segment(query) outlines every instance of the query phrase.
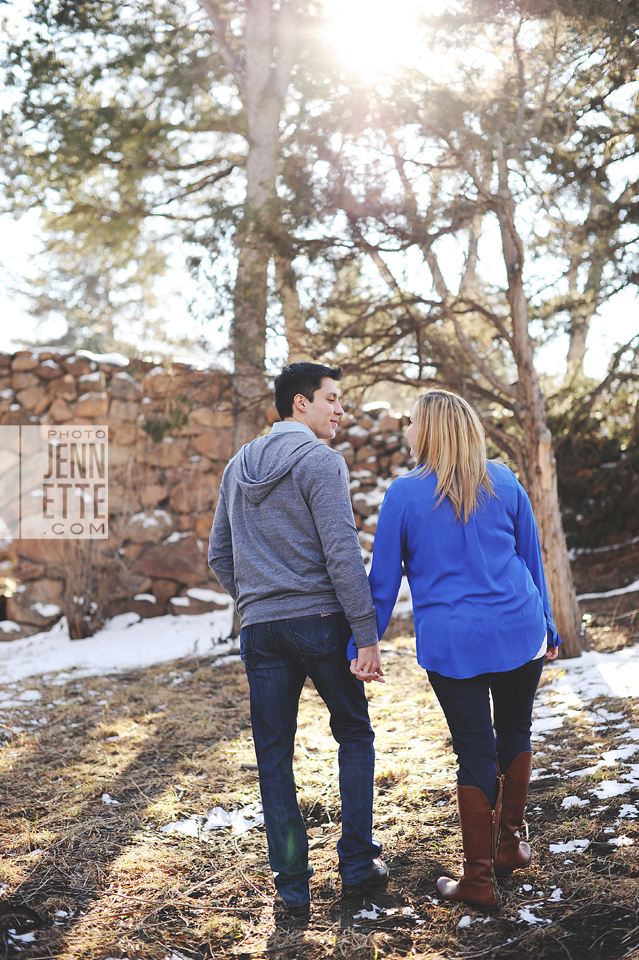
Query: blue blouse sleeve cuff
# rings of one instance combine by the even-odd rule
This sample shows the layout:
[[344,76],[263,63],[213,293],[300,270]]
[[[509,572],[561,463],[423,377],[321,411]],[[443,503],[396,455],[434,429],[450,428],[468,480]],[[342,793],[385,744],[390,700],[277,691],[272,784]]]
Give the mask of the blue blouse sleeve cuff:
[[547,622],[547,645],[550,647],[555,647],[559,645],[563,642],[558,633],[552,621]]
[[353,637],[351,636],[348,644],[347,653],[347,659],[349,663],[358,657],[358,649],[356,645]]

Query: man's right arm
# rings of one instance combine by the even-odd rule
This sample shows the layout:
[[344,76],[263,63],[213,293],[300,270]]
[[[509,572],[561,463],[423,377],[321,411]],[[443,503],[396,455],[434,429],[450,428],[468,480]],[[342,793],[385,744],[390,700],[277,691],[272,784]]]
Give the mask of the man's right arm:
[[226,503],[221,489],[210,535],[208,557],[208,562],[220,584],[232,598],[235,602],[237,595],[235,581],[231,529]]
[[358,647],[374,646],[378,642],[376,612],[372,601],[370,588],[363,562],[351,505],[346,464],[341,455],[328,451],[319,463],[315,460],[315,468],[308,482],[307,499],[322,546],[328,572],[336,594],[352,630],[355,643]]

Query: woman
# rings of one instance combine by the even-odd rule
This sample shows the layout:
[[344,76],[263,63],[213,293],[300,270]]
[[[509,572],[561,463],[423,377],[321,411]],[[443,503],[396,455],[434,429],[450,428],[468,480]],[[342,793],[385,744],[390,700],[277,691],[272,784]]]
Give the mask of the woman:
[[[418,662],[424,667],[447,720],[459,766],[457,796],[464,854],[463,876],[458,882],[442,876],[436,884],[442,898],[491,908],[500,902],[495,879],[531,862],[530,846],[520,839],[531,768],[530,726],[533,702],[544,660],[555,660],[560,639],[553,623],[536,525],[529,499],[512,472],[504,465],[486,461],[485,434],[476,411],[461,397],[443,390],[432,390],[417,399],[406,434],[418,467],[393,482],[384,499],[376,531],[370,579],[380,638],[388,625],[399,589],[404,565],[412,593]],[[381,680],[381,676],[364,675],[354,659],[350,669],[363,680]],[[489,704],[492,695],[494,726]]]

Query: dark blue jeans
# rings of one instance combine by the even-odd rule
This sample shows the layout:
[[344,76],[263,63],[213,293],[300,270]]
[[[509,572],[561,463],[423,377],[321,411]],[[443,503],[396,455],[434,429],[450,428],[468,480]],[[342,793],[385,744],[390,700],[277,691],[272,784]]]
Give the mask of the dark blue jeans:
[[351,631],[344,615],[335,613],[249,625],[241,629],[241,654],[247,673],[250,690],[251,717],[271,867],[277,889],[289,904],[300,905],[309,902],[312,870],[309,865],[307,832],[297,802],[292,765],[299,699],[305,681],[308,675],[329,709],[331,731],[339,746],[339,780],[342,810],[342,834],[337,846],[340,873],[344,884],[355,884],[364,879],[381,847],[372,837],[372,818],[374,759],[373,735],[363,683],[352,676],[346,654]]
[[[458,763],[457,781],[461,785],[475,786],[483,791],[493,810],[497,799],[497,760],[501,771],[505,773],[516,756],[531,749],[530,733],[532,708],[544,661],[542,657],[513,670],[499,673],[487,673],[466,679],[449,678],[428,670],[428,677],[446,717]],[[491,714],[490,695],[493,703],[494,723]]]

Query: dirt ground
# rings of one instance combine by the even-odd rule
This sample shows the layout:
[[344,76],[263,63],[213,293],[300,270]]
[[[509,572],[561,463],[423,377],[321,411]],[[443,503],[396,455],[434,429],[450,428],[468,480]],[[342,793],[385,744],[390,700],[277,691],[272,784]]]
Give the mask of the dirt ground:
[[[336,752],[323,707],[311,686],[303,690],[296,753],[296,779],[311,841],[313,909],[309,925],[276,926],[272,909],[273,889],[262,826],[238,836],[225,829],[194,836],[163,832],[165,824],[204,815],[214,807],[242,808],[259,800],[243,666],[235,660],[212,665],[210,658],[176,662],[125,675],[84,678],[31,678],[10,688],[15,706],[5,710],[0,728],[1,849],[0,880],[0,955],[9,958],[136,958],[275,957],[284,960],[477,957],[620,960],[639,955],[639,850],[637,821],[623,820],[624,846],[610,846],[622,805],[636,803],[639,791],[612,798],[607,804],[561,807],[564,797],[588,794],[599,773],[569,777],[582,766],[595,735],[579,715],[569,717],[541,743],[551,774],[533,781],[526,823],[535,855],[532,866],[501,882],[502,907],[493,914],[437,901],[435,881],[440,874],[457,875],[461,852],[455,806],[454,761],[442,716],[422,670],[416,665],[411,637],[383,644],[388,685],[367,688],[377,740],[375,828],[393,877],[386,891],[367,899],[342,899],[336,868],[335,843],[339,830]],[[587,606],[594,645],[611,651],[636,640],[636,594]],[[596,728],[597,751],[611,749],[621,724],[639,728],[639,711],[632,700],[599,700],[593,706],[613,719]],[[591,841],[586,851],[557,856],[548,846],[578,837]],[[542,684],[549,684],[562,663],[543,672]],[[36,912],[31,918],[19,913],[25,906]]]

